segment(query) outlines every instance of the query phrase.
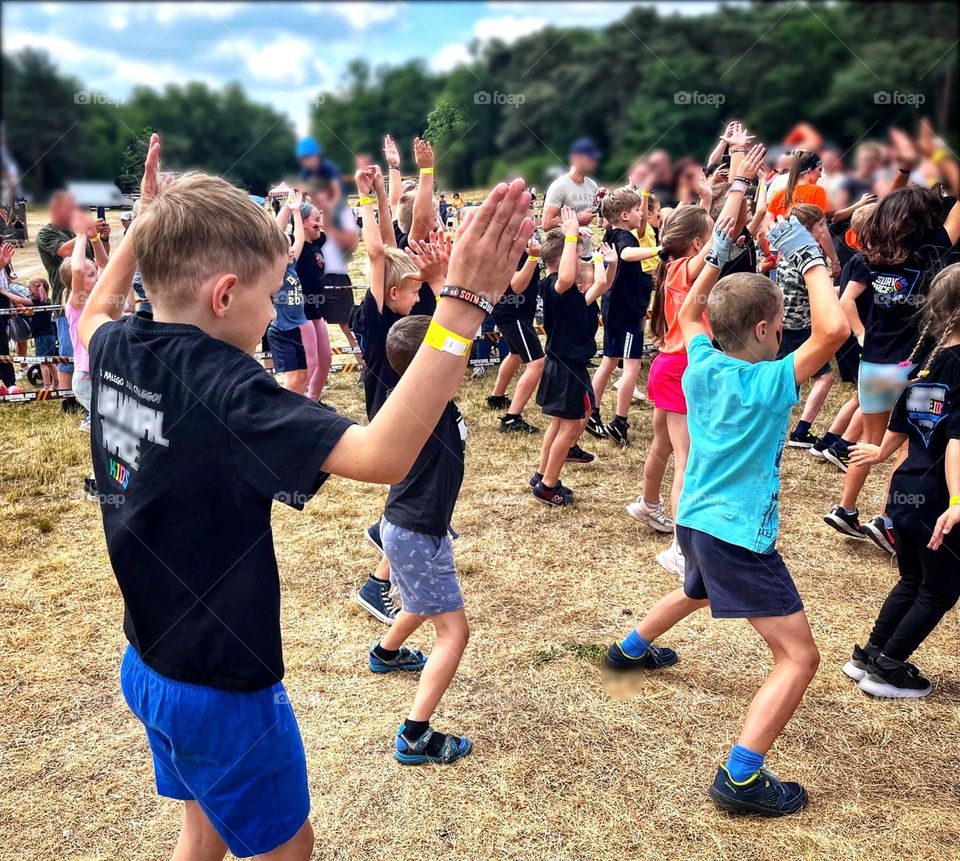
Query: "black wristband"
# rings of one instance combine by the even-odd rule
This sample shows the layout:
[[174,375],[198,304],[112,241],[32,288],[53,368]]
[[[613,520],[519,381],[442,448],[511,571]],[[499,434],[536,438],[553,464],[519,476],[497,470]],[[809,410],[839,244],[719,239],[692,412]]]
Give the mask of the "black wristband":
[[488,300],[482,296],[474,292],[452,285],[444,285],[439,294],[442,297],[448,297],[462,300],[476,306],[488,314],[494,312],[494,305]]

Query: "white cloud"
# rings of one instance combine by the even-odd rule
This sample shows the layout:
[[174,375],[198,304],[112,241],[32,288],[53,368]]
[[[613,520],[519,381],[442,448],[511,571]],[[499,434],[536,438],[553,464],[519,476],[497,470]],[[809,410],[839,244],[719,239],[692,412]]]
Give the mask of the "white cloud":
[[339,17],[351,25],[355,30],[364,30],[372,25],[392,20],[399,16],[403,8],[403,4],[398,2],[329,2],[320,4],[305,4],[302,8],[315,14],[332,14]]
[[433,70],[439,72],[446,72],[461,64],[468,62],[472,58],[466,44],[462,43],[453,43],[447,45],[442,48],[431,58],[430,65]]
[[153,12],[156,22],[165,24],[184,18],[204,18],[212,20],[224,20],[233,16],[250,4],[239,2],[184,2],[180,3],[162,2],[161,3],[145,5],[146,9]]
[[526,36],[541,30],[549,24],[549,20],[541,16],[532,16],[518,17],[511,15],[506,15],[501,17],[489,18],[482,18],[475,22],[473,30],[474,36],[481,41],[497,39],[510,44]]
[[[243,62],[250,76],[256,81],[282,82],[287,80],[294,86],[301,86],[307,79],[307,64],[316,52],[316,44],[301,37],[283,35],[265,43],[246,37],[231,35],[216,43],[209,53],[212,59]],[[317,61],[313,62],[313,68],[317,69]]]
[[118,6],[112,4],[108,7],[107,24],[112,30],[119,31],[127,29],[129,22],[129,18],[124,7]]

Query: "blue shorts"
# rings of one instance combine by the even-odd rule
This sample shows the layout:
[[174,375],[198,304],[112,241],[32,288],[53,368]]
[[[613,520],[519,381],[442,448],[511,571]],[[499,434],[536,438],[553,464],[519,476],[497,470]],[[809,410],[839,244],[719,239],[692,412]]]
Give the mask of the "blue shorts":
[[305,350],[299,326],[289,330],[281,330],[271,325],[267,331],[267,338],[275,369],[280,372],[304,370],[308,368]]
[[464,604],[454,565],[452,542],[448,534],[441,538],[409,530],[392,523],[384,516],[380,523],[380,535],[384,552],[390,564],[391,579],[399,588],[403,609],[413,614],[430,616],[462,609]]
[[121,667],[121,687],[128,706],[143,723],[152,753],[158,794],[172,799],[197,801],[232,853],[241,858],[269,852],[292,838],[309,817],[309,797],[304,750],[297,722],[282,683],[254,692],[234,692],[171,680],[146,666],[132,646],[128,647]]
[[[55,320],[57,332],[58,350],[58,355],[62,357],[73,357],[74,353],[72,342],[69,329],[69,323],[65,315],[59,317]],[[72,373],[74,369],[74,365],[71,363],[58,365],[58,371],[65,373]]]
[[677,539],[685,560],[684,594],[688,597],[697,600],[709,599],[711,612],[714,618],[753,618],[790,615],[803,609],[803,604],[796,587],[779,553],[775,550],[762,554],[723,541],[704,532],[677,524]]
[[910,374],[916,366],[912,364],[903,366],[896,364],[874,363],[861,360],[858,379],[858,394],[861,411],[864,415],[885,413],[892,410],[908,382]]
[[605,326],[603,334],[603,356],[627,359],[638,359],[643,357],[643,319],[636,324],[619,326]]
[[56,355],[56,338],[54,334],[40,334],[34,336],[35,348],[35,355],[39,357],[48,357]]

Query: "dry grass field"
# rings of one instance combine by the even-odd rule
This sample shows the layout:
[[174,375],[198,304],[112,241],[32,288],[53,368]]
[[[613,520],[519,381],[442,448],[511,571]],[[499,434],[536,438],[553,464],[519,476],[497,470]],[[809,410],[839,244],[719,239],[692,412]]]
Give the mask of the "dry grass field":
[[[843,540],[820,520],[840,488],[840,474],[796,449],[784,454],[780,549],[799,586],[823,657],[820,673],[769,760],[774,771],[807,784],[812,800],[805,812],[784,820],[734,819],[715,810],[705,795],[715,769],[735,737],[748,699],[770,666],[763,644],[745,622],[694,617],[663,639],[681,654],[677,667],[638,680],[633,690],[605,691],[598,657],[658,597],[678,583],[654,562],[666,540],[627,518],[623,505],[635,496],[650,435],[651,410],[634,406],[630,448],[589,440],[597,462],[568,468],[563,478],[580,500],[571,510],[548,510],[530,498],[526,481],[539,453],[540,437],[502,436],[482,401],[492,383],[488,376],[464,382],[459,400],[470,429],[466,479],[455,515],[456,556],[473,633],[464,662],[436,717],[437,726],[470,735],[476,752],[453,768],[403,768],[392,760],[392,737],[413,695],[415,678],[374,676],[365,669],[366,652],[384,629],[356,606],[351,596],[376,562],[360,531],[381,513],[385,490],[332,479],[303,513],[275,505],[275,540],[282,581],[287,687],[299,719],[307,752],[317,842],[314,857],[327,861],[465,859],[472,861],[678,861],[688,859],[875,861],[960,858],[960,634],[952,611],[915,657],[936,683],[931,697],[919,702],[872,702],[840,673],[851,646],[865,638],[880,602],[896,577],[896,567],[874,547]],[[104,548],[98,508],[83,498],[80,485],[89,465],[89,438],[56,403],[0,407],[0,686],[4,710],[0,728],[0,859],[163,859],[172,851],[179,820],[178,804],[155,795],[146,740],[119,692],[122,605]],[[364,412],[356,374],[333,376],[327,400],[358,421]],[[884,490],[885,473],[878,470],[865,489],[862,508],[873,510]],[[14,259],[21,274],[30,274],[32,247]],[[824,412],[835,409],[848,395],[838,386]],[[171,502],[193,517],[189,499]],[[427,631],[416,645],[432,645]]]

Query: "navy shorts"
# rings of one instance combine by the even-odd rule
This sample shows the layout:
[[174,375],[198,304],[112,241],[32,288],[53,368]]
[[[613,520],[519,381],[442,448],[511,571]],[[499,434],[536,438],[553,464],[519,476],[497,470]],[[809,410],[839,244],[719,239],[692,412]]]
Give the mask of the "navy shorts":
[[641,359],[643,354],[643,322],[642,319],[637,325],[605,326],[603,334],[603,356],[627,359]]
[[522,362],[527,363],[544,358],[544,352],[539,338],[531,323],[524,319],[497,324],[501,334],[501,344],[505,342],[511,352],[520,356]]
[[852,334],[838,350],[835,356],[842,383],[857,383],[859,378],[859,370],[861,354],[861,346]]
[[56,342],[55,334],[50,333],[40,334],[34,336],[35,348],[35,355],[41,357],[48,357],[55,356]]
[[[777,355],[777,359],[781,359],[789,354],[794,352],[805,342],[811,337],[811,330],[808,328],[794,330],[786,329],[782,329],[782,340]],[[829,361],[812,375],[815,379],[831,372],[831,367]]]
[[161,796],[198,803],[234,856],[246,857],[269,852],[294,837],[309,815],[309,796],[304,750],[297,722],[282,683],[254,692],[234,692],[171,680],[146,666],[134,648],[129,645],[121,667],[121,687],[128,706],[144,725],[153,758],[157,791]]
[[677,539],[685,560],[684,594],[688,597],[697,600],[709,599],[711,614],[716,618],[753,618],[789,615],[803,610],[803,604],[796,587],[779,553],[775,550],[762,554],[723,541],[704,532],[677,524],[676,529]]
[[308,368],[305,351],[299,326],[289,330],[281,330],[271,325],[268,329],[267,335],[275,369],[280,372],[303,370]]
[[322,303],[319,309],[319,313],[328,323],[339,325],[349,323],[354,306],[354,295],[349,276],[335,273],[326,273],[323,278],[323,288]]
[[575,360],[561,359],[547,355],[544,368],[535,400],[545,415],[565,419],[583,419],[588,417],[595,404],[594,393],[585,361],[581,362]]

